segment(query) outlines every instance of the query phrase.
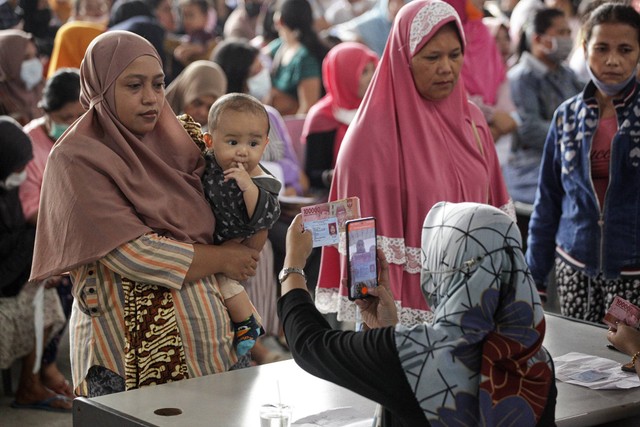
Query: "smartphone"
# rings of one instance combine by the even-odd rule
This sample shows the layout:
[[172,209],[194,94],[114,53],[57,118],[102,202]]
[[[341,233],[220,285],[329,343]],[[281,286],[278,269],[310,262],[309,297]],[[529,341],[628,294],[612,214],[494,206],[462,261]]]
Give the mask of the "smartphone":
[[345,226],[346,234],[348,281],[348,299],[353,300],[360,299],[368,297],[368,291],[373,288],[377,287],[377,276],[378,272],[377,263],[376,243],[377,239],[376,230],[376,219],[371,217],[346,221]]

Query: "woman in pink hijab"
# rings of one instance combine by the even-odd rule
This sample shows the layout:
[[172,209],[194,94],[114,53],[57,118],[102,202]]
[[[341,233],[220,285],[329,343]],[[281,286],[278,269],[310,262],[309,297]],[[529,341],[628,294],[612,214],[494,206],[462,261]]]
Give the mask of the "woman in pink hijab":
[[353,119],[370,82],[378,62],[378,56],[363,44],[352,42],[344,42],[331,49],[323,61],[323,81],[327,94],[315,104],[311,108],[305,119],[302,138],[306,143],[306,157],[305,171],[309,177],[312,188],[319,189],[329,189],[339,148],[349,125]]
[[[420,233],[425,216],[432,206],[438,201],[487,203],[506,211],[514,218],[513,206],[504,184],[490,131],[481,111],[468,100],[460,73],[465,49],[465,40],[460,19],[451,5],[438,0],[415,0],[402,8],[398,14],[383,55],[361,105],[344,138],[337,160],[330,196],[330,201],[358,195],[363,216],[377,217],[378,247],[383,250],[390,265],[390,280],[401,323],[409,325],[431,320],[432,315],[420,291]],[[346,277],[345,256],[332,247],[324,247],[315,305],[323,312],[338,312],[338,320],[355,320],[355,305],[348,300],[340,279]]]
[[482,0],[445,0],[455,8],[461,20],[466,39],[465,54],[465,59],[462,71],[465,86],[471,100],[481,108],[489,125],[495,141],[504,136],[510,136],[510,132],[516,131],[517,123],[514,119],[516,108],[511,99],[510,87],[506,75],[507,69],[495,39],[488,28],[483,22]]
[[203,158],[165,100],[162,64],[154,47],[142,37],[126,31],[113,31],[98,36],[88,48],[80,70],[81,86],[80,101],[87,111],[59,138],[50,155],[44,177],[31,278],[40,280],[68,271],[72,275],[74,302],[70,325],[70,340],[73,382],[76,394],[89,397],[211,374],[230,369],[238,360],[232,348],[233,331],[214,274],[221,272],[237,280],[244,280],[255,274],[258,252],[236,243],[213,246],[214,217],[204,198],[200,178],[204,165]]

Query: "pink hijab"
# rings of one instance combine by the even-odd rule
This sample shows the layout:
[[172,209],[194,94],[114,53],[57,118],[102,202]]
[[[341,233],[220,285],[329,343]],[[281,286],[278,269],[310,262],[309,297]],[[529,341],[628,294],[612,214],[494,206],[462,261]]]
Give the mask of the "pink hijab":
[[325,132],[336,130],[334,148],[333,165],[335,165],[339,148],[349,125],[336,118],[335,111],[340,110],[357,110],[362,100],[358,95],[360,78],[367,64],[373,62],[376,67],[379,59],[374,52],[361,43],[349,42],[343,42],[331,49],[323,61],[322,68],[323,81],[327,94],[315,104],[310,109],[305,120],[302,136],[304,142],[309,134]]
[[481,14],[470,0],[447,0],[457,11],[461,19],[466,39],[465,55],[462,73],[468,94],[472,96],[481,96],[485,105],[496,105],[499,86],[506,80],[506,68],[494,37],[489,29],[482,21]]
[[32,35],[21,30],[0,30],[0,111],[4,109],[3,114],[9,115],[16,119],[24,125],[33,119],[42,115],[42,111],[37,105],[41,97],[44,80],[29,91],[20,77],[21,68],[28,43],[33,43]]
[[[415,0],[402,8],[396,17],[389,40],[372,81],[355,118],[345,136],[338,158],[330,195],[330,201],[356,195],[360,198],[362,215],[377,217],[378,247],[383,249],[390,264],[391,284],[395,299],[401,307],[401,322],[412,325],[432,317],[420,289],[421,228],[426,214],[435,203],[440,201],[489,203],[506,209],[510,200],[504,184],[490,131],[479,109],[468,102],[461,77],[450,95],[443,100],[433,101],[423,98],[416,89],[411,70],[411,58],[446,24],[454,22],[465,46],[461,23],[454,9],[448,4],[438,0]],[[315,305],[323,312],[338,311],[339,319],[351,319],[355,312],[354,305],[347,300],[345,287],[341,287],[340,278],[346,276],[344,256],[339,256],[336,248],[324,247]],[[472,122],[478,128],[476,137]]]
[[154,130],[141,138],[134,135],[119,121],[115,108],[115,81],[131,62],[145,54],[160,60],[154,47],[142,37],[126,31],[112,31],[99,36],[89,46],[81,67],[81,102],[88,111],[66,131],[53,148],[44,174],[40,214],[37,227],[32,279],[42,279],[101,258],[115,248],[146,233],[153,232],[183,242],[211,243],[214,227],[213,216],[203,196],[200,178],[204,162],[197,149],[165,101]]

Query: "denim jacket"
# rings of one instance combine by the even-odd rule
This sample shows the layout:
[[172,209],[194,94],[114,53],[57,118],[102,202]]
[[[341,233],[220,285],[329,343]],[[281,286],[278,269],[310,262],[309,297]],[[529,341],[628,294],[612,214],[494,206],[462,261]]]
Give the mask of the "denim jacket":
[[613,101],[619,126],[611,145],[609,184],[605,195],[604,206],[600,206],[592,180],[590,152],[599,119],[599,108],[595,97],[596,89],[592,82],[588,83],[583,92],[562,103],[556,111],[546,139],[534,209],[529,225],[526,259],[530,267],[534,280],[539,286],[544,283],[553,265],[556,252],[576,268],[593,277],[602,272],[607,279],[619,277],[622,270],[640,266],[640,88],[634,79],[623,91],[624,96]]

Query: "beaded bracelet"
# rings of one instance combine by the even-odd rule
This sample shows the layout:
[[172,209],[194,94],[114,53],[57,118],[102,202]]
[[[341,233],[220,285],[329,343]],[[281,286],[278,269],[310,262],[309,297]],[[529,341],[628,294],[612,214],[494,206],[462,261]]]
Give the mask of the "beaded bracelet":
[[640,351],[638,351],[632,356],[631,363],[634,367],[636,362],[640,356]]

